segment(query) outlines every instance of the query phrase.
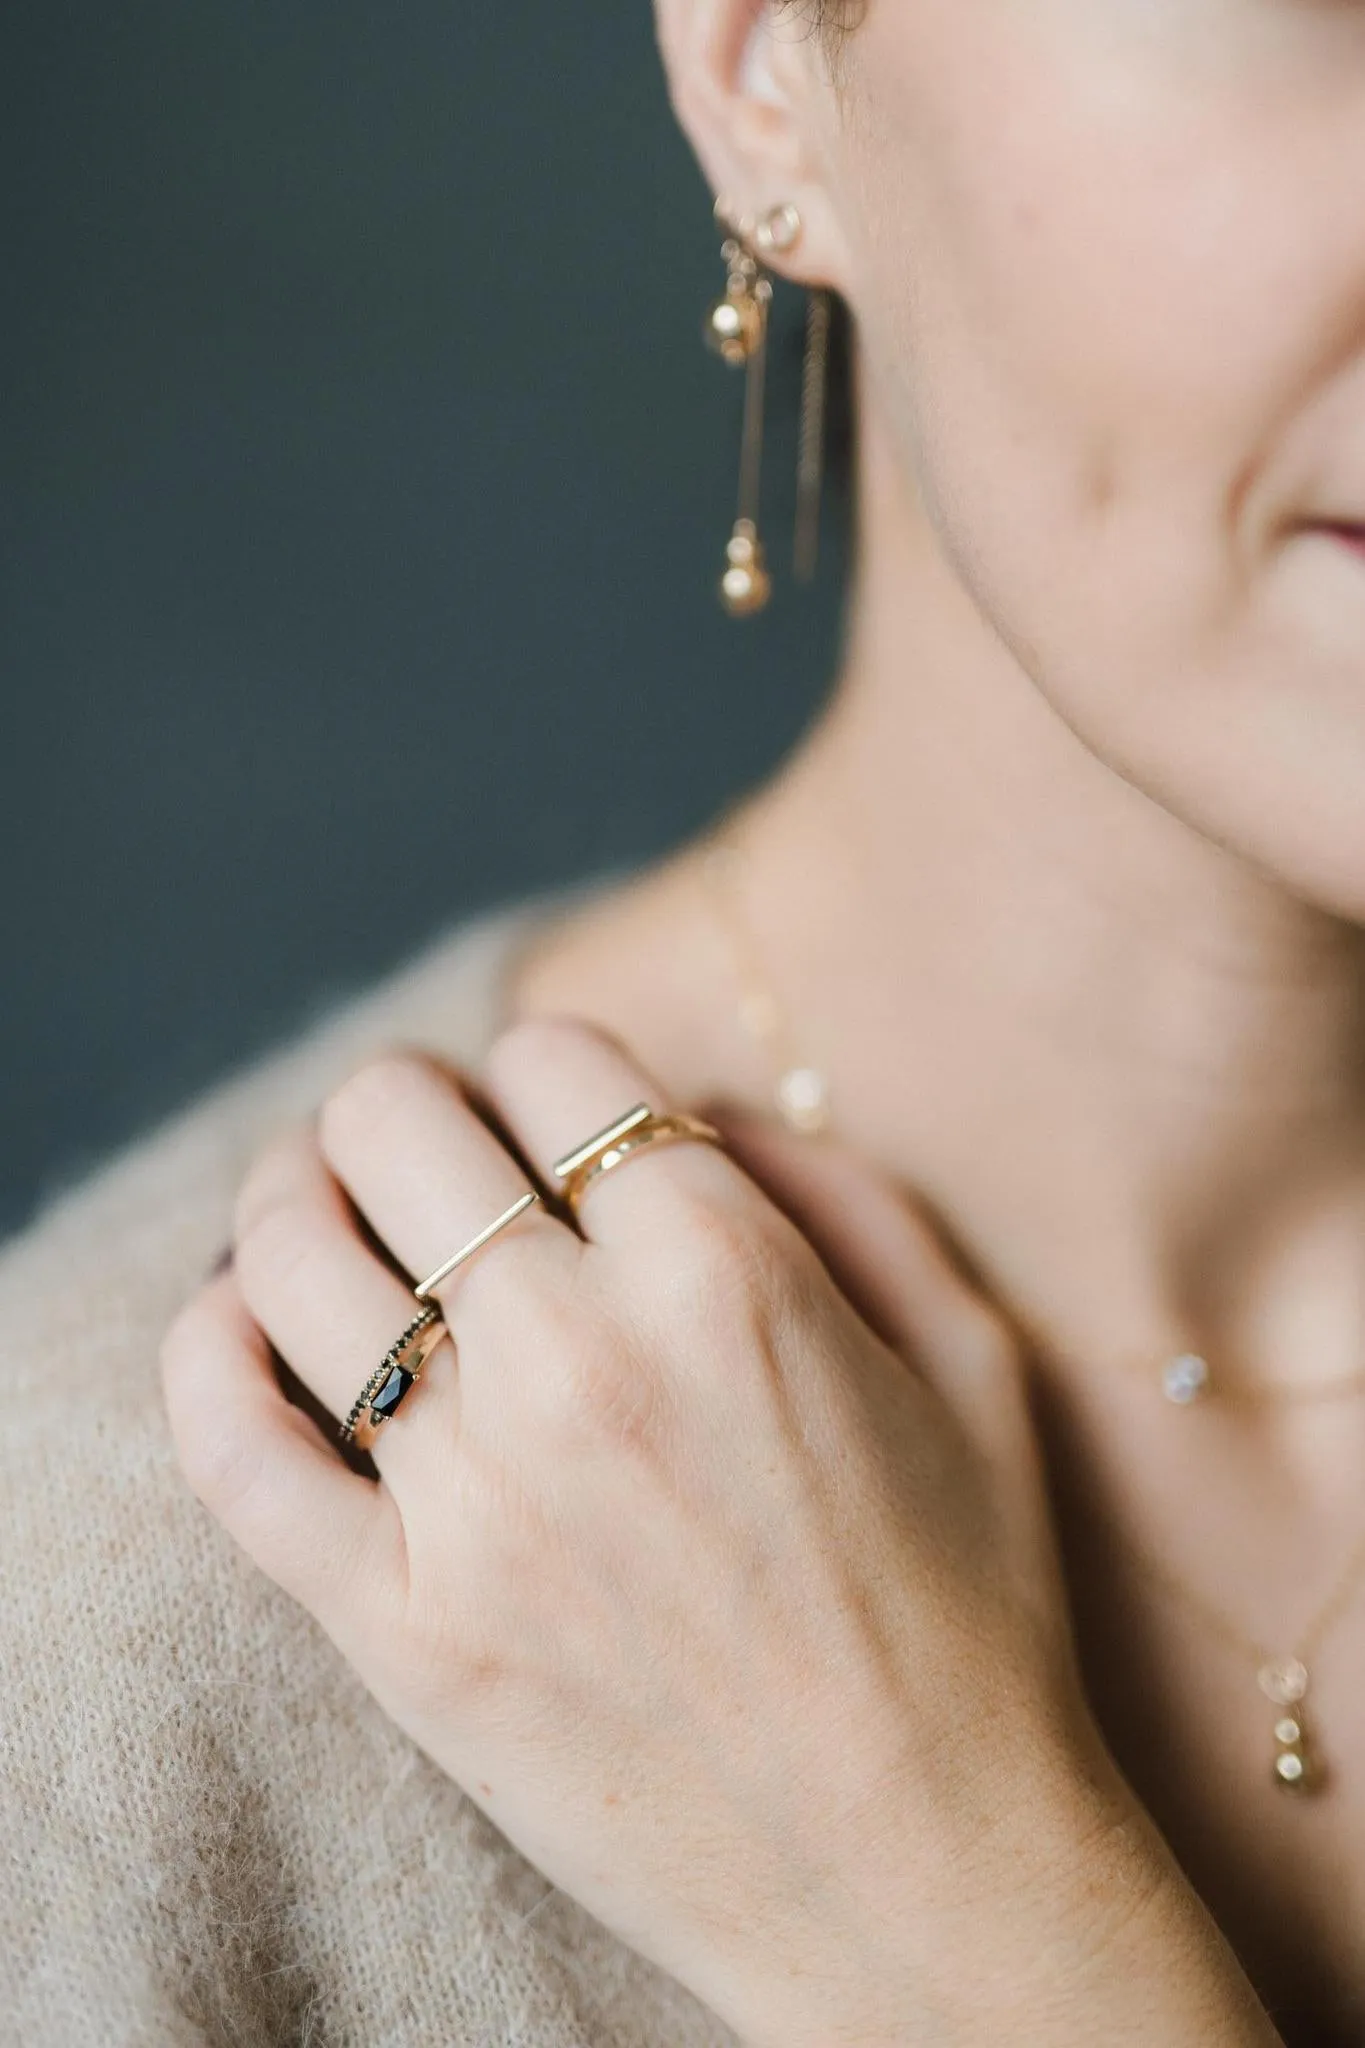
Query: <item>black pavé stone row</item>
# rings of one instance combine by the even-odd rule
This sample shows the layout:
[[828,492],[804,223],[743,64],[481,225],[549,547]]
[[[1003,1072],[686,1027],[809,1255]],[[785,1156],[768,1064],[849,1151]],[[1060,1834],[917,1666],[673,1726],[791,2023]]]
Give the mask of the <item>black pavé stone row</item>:
[[366,1381],[340,1429],[343,1439],[350,1439],[365,1409],[369,1408],[372,1422],[376,1427],[396,1410],[418,1376],[408,1371],[401,1361],[402,1355],[413,1340],[439,1318],[440,1311],[436,1303],[428,1303],[408,1325]]

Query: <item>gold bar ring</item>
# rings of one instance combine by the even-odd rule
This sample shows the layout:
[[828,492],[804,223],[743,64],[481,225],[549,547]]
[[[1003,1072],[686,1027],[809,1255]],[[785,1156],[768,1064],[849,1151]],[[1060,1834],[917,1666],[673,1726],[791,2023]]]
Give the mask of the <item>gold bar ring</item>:
[[413,1290],[418,1302],[427,1303],[437,1287],[464,1262],[541,1198],[538,1190],[529,1189],[491,1223],[436,1269]]
[[723,1147],[724,1139],[716,1128],[699,1117],[683,1112],[654,1112],[647,1103],[641,1103],[554,1164],[553,1173],[563,1184],[559,1192],[575,1215],[584,1193],[596,1178],[652,1144],[690,1139],[703,1141]]

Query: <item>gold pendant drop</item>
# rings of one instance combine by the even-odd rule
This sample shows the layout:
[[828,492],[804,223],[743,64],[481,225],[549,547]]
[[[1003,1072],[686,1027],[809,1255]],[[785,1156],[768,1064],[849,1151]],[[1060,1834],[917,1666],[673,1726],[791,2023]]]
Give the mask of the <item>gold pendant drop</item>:
[[1321,1789],[1325,1775],[1313,1754],[1306,1735],[1302,1705],[1309,1687],[1309,1673],[1298,1658],[1286,1657],[1267,1662],[1258,1672],[1258,1685],[1263,1695],[1280,1711],[1273,1729],[1276,1751],[1272,1766],[1273,1781],[1280,1789],[1296,1796]]

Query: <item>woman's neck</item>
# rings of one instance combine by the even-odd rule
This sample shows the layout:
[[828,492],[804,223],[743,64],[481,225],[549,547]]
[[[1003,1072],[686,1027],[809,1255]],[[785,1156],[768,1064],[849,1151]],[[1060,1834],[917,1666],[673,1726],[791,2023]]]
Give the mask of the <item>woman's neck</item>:
[[1082,746],[977,613],[943,560],[920,510],[906,503],[881,442],[865,425],[860,481],[860,569],[841,680],[826,712],[777,777],[743,806],[744,904],[809,1058],[829,1067],[838,1126],[926,1192],[977,1258],[1059,1353],[1155,1355],[1193,1341],[1258,1372],[1321,1378],[1365,1364],[1365,950],[1360,931],[1304,906],[1138,793]]

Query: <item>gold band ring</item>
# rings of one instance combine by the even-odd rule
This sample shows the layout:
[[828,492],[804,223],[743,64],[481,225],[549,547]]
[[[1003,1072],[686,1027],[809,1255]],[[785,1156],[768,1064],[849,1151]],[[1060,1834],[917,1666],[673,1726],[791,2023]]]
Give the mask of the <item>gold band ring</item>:
[[366,1449],[379,1427],[395,1411],[420,1376],[427,1360],[447,1334],[438,1305],[430,1303],[412,1320],[369,1377],[339,1429],[343,1441],[354,1440]]
[[722,1133],[699,1117],[683,1112],[656,1112],[642,1102],[580,1146],[554,1163],[553,1172],[561,1182],[560,1195],[575,1214],[587,1188],[599,1177],[649,1145],[687,1139],[703,1141],[723,1147]]

